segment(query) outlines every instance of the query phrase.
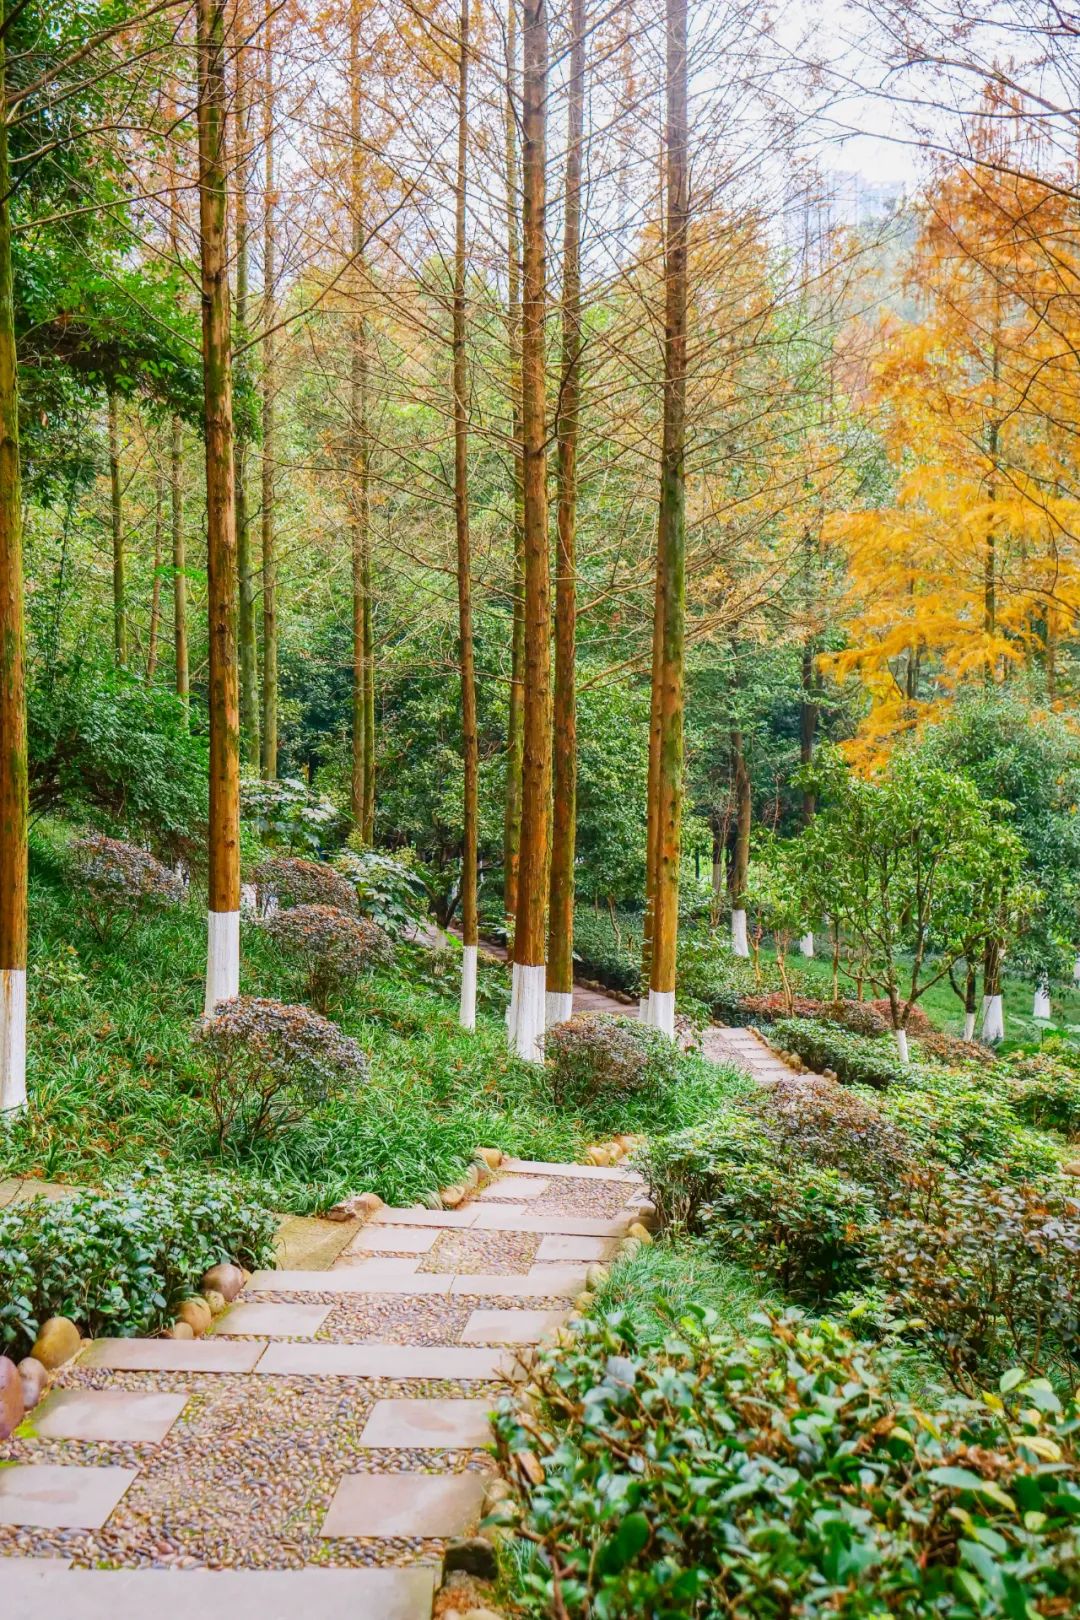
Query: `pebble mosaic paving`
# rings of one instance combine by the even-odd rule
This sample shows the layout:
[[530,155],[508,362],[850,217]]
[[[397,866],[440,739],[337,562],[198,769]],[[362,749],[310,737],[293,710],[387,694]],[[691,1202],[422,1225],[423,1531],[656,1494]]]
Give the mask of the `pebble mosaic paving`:
[[524,1373],[517,1355],[556,1331],[584,1282],[587,1262],[605,1256],[633,1218],[642,1185],[630,1174],[580,1175],[592,1167],[513,1164],[479,1196],[455,1211],[381,1209],[326,1269],[260,1271],[207,1339],[195,1341],[104,1339],[58,1373],[52,1392],[0,1454],[0,1513],[0,1613],[9,1620],[72,1612],[84,1620],[190,1620],[275,1620],[313,1614],[327,1620],[428,1620],[446,1540],[475,1528],[491,1469],[489,1415],[509,1379]]

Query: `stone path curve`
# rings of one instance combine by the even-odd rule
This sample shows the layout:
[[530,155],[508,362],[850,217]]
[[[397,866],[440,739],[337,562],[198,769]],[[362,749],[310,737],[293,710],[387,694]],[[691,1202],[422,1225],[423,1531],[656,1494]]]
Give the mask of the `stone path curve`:
[[83,1620],[286,1620],[429,1620],[447,1546],[475,1529],[493,1473],[487,1416],[506,1379],[523,1373],[519,1356],[559,1327],[586,1281],[588,1263],[608,1259],[645,1202],[641,1177],[630,1169],[505,1160],[495,1179],[457,1210],[379,1208],[329,1268],[256,1272],[239,1299],[201,1341],[99,1339],[59,1372],[51,1393],[0,1452],[0,1616],[16,1620],[76,1614]]

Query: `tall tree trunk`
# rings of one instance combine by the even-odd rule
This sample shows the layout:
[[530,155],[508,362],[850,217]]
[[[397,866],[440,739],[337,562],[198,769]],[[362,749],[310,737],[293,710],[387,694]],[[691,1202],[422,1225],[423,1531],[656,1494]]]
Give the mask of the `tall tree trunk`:
[[508,284],[507,323],[512,442],[512,632],[504,813],[504,908],[508,919],[517,918],[523,752],[525,628],[524,579],[524,486],[521,411],[521,286],[516,113],[513,96],[517,65],[517,0],[507,0],[507,95],[505,118]]
[[353,320],[350,383],[352,482],[352,755],[350,808],[355,828],[366,842],[372,842],[374,811],[374,744],[373,671],[371,664],[369,452],[367,410],[368,362],[366,317],[363,307],[364,208],[361,115],[360,0],[350,0],[350,97],[352,254],[357,291],[357,312]]
[[685,427],[689,213],[687,132],[687,0],[666,0],[666,163],[667,217],[665,235],[665,385],[657,568],[660,627],[652,683],[659,692],[659,740],[656,801],[655,883],[648,1022],[674,1036],[674,1020],[682,801],[685,617]]
[[239,994],[239,713],[237,659],[237,585],[230,321],[227,234],[225,0],[197,0],[199,192],[207,518],[210,772],[209,787],[208,958],[204,1015],[211,1017],[218,1003]]
[[180,417],[173,417],[171,425],[170,470],[170,498],[173,577],[174,649],[175,689],[187,710],[190,702],[190,680],[187,633],[186,550],[183,516],[182,464],[183,432]]
[[262,609],[263,654],[261,756],[262,777],[269,781],[277,778],[278,724],[278,677],[277,566],[275,546],[275,484],[274,467],[276,418],[275,391],[276,338],[274,333],[276,268],[275,171],[272,0],[267,0],[264,28],[263,140],[264,148],[263,288],[262,395],[261,519],[263,604]]
[[550,595],[548,539],[545,371],[546,248],[545,243],[545,164],[548,49],[546,0],[523,0],[523,102],[522,125],[523,191],[522,415],[524,470],[524,565],[525,635],[522,806],[510,1032],[519,1055],[532,1062],[541,1060],[545,1010],[545,918],[547,887],[551,741],[550,724]]
[[[237,553],[239,584],[239,666],[241,731],[244,760],[257,771],[260,763],[260,727],[255,608],[256,586],[251,554],[250,516],[247,495],[248,444],[244,431],[236,430],[234,458]],[[248,190],[250,174],[250,115],[246,9],[237,9],[234,25],[236,41],[233,116],[235,135],[235,215],[236,289],[234,319],[237,348],[246,341],[248,322]],[[246,380],[247,362],[243,357],[237,363],[238,380]]]
[[749,957],[746,922],[745,893],[748,872],[752,808],[751,785],[741,730],[733,729],[731,735],[735,806],[735,831],[731,875],[732,919],[732,939],[734,955]]
[[164,519],[164,474],[159,462],[155,476],[155,508],[153,538],[153,578],[146,672],[147,681],[152,682],[156,674],[161,613],[161,588],[162,542]]
[[558,428],[558,489],[556,571],[554,716],[553,727],[553,815],[546,985],[546,1019],[549,1026],[572,1017],[573,985],[573,934],[577,767],[576,703],[576,524],[581,355],[581,291],[580,258],[582,166],[585,83],[585,0],[571,0],[570,22],[571,36],[563,254],[561,389]]
[[18,412],[18,380],[13,303],[10,205],[11,177],[8,148],[5,35],[0,31],[0,1112],[22,1107],[26,1098],[27,828],[28,815],[25,635],[22,560],[22,516]]
[[114,655],[117,666],[125,666],[128,659],[128,644],[122,498],[120,470],[120,441],[118,396],[110,386],[107,393],[107,429],[110,484],[110,507],[112,558]]
[[463,956],[459,1020],[465,1029],[475,1029],[477,958],[478,745],[471,589],[468,472],[468,375],[466,345],[466,231],[469,31],[469,0],[461,0],[459,31],[457,159],[455,193],[455,246],[453,300],[453,396],[455,453],[454,472],[463,765],[463,826],[461,900]]

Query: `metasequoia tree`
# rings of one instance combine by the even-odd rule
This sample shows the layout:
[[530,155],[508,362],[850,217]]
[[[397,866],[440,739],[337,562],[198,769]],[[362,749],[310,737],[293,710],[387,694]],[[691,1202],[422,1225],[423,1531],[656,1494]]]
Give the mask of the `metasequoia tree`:
[[350,209],[352,232],[351,249],[357,304],[353,318],[350,369],[350,404],[352,459],[351,515],[352,646],[352,756],[350,806],[354,824],[366,842],[373,841],[375,800],[375,741],[374,664],[371,588],[371,562],[368,401],[368,324],[364,303],[363,269],[365,220],[362,130],[362,78],[360,48],[360,4],[351,0],[349,46],[350,112]]
[[507,289],[506,320],[509,359],[508,380],[511,431],[512,525],[512,623],[503,838],[504,880],[504,909],[508,919],[515,919],[517,913],[522,791],[525,629],[524,573],[524,488],[521,413],[521,260],[517,114],[515,104],[519,0],[508,0],[506,22],[505,172]]
[[[239,605],[238,624],[241,740],[247,764],[258,770],[260,762],[260,727],[256,632],[256,581],[251,552],[250,514],[247,494],[248,434],[239,426],[235,433],[234,460],[237,560],[239,583]],[[234,19],[233,178],[235,253],[235,343],[241,357],[237,362],[238,381],[246,370],[245,347],[248,326],[249,264],[248,190],[250,181],[250,94],[246,11],[238,6]]]
[[119,401],[115,388],[110,386],[107,391],[107,429],[110,495],[110,524],[112,548],[112,566],[114,657],[118,666],[125,666],[128,660],[128,636],[125,573],[122,488],[121,483]]
[[685,453],[687,311],[689,230],[686,0],[666,0],[666,172],[664,401],[660,499],[657,550],[656,628],[652,677],[657,722],[654,729],[656,799],[649,859],[652,870],[652,934],[647,1022],[673,1036],[683,780],[683,746],[686,522]]
[[581,326],[581,207],[585,88],[585,0],[572,0],[570,16],[571,41],[563,236],[561,370],[557,431],[558,483],[556,558],[554,718],[553,722],[553,808],[546,986],[546,1021],[549,1026],[571,1018],[573,1007],[573,930],[577,771],[576,694],[575,684],[577,563],[576,558],[577,472],[582,331]]
[[237,655],[237,577],[230,305],[227,255],[226,64],[225,0],[197,0],[199,214],[204,385],[204,423],[206,479],[209,648],[209,744],[208,951],[204,1015],[211,1018],[218,1003],[235,997],[239,990],[239,705]]
[[276,366],[275,298],[276,292],[276,221],[274,63],[273,19],[277,12],[272,0],[268,0],[263,26],[263,144],[264,166],[263,224],[262,372],[261,519],[262,564],[262,641],[263,645],[261,755],[261,775],[270,781],[277,778],[278,730],[278,649],[276,536],[275,532]]
[[7,4],[0,36],[0,1111],[16,1108],[25,1103],[27,911],[27,732],[25,690],[25,642],[17,366],[12,279],[9,137],[6,62]]
[[547,895],[551,742],[550,717],[550,597],[548,539],[546,390],[544,317],[546,296],[545,183],[548,49],[546,0],[523,0],[522,149],[523,204],[522,403],[525,631],[522,806],[509,1032],[518,1054],[527,1060],[540,1060],[545,1022],[545,915]]
[[453,281],[453,353],[454,485],[463,766],[463,823],[461,901],[463,955],[459,1021],[466,1030],[475,1028],[478,936],[477,899],[478,791],[478,742],[472,612],[468,472],[468,368],[466,346],[466,286],[467,252],[466,234],[469,43],[469,0],[461,0],[458,45],[458,105],[455,195],[455,243]]

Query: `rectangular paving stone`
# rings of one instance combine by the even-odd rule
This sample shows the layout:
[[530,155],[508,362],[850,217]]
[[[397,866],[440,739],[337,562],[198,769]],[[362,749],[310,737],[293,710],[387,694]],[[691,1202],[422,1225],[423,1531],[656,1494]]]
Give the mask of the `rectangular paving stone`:
[[368,1254],[355,1254],[346,1252],[334,1263],[334,1270],[363,1267],[369,1276],[402,1276],[417,1273],[423,1256],[403,1256],[399,1255],[383,1256]]
[[549,1179],[520,1175],[494,1182],[485,1187],[479,1195],[481,1199],[496,1201],[506,1201],[529,1200],[542,1197],[548,1190]]
[[360,1293],[447,1294],[450,1288],[450,1276],[438,1274],[414,1274],[400,1270],[390,1273],[368,1271],[360,1265],[327,1271],[257,1271],[247,1285],[245,1292],[328,1293]]
[[630,1217],[605,1218],[567,1215],[537,1215],[496,1204],[478,1209],[475,1230],[495,1230],[534,1234],[561,1234],[578,1236],[619,1237],[625,1234]]
[[471,1399],[387,1399],[376,1402],[360,1437],[360,1444],[367,1447],[472,1449],[484,1447],[491,1439],[489,1421],[490,1401]]
[[642,1181],[641,1173],[623,1165],[601,1166],[578,1164],[561,1164],[512,1158],[503,1160],[501,1169],[515,1179],[534,1175],[564,1179],[619,1180]]
[[252,1371],[265,1346],[265,1342],[205,1338],[200,1340],[102,1338],[94,1341],[80,1359],[80,1365],[118,1370],[147,1370],[200,1373],[243,1373]]
[[216,1335],[254,1335],[270,1338],[312,1338],[323,1325],[332,1309],[330,1305],[265,1302],[251,1302],[240,1300],[229,1308],[215,1323],[212,1331]]
[[439,1239],[440,1233],[438,1228],[420,1227],[364,1227],[349,1246],[348,1253],[355,1253],[373,1251],[381,1253],[423,1254],[430,1250]]
[[72,1388],[54,1391],[30,1414],[30,1420],[37,1433],[45,1438],[122,1443],[157,1443],[164,1439],[186,1404],[187,1395],[109,1389],[101,1390]]
[[102,1528],[136,1476],[137,1470],[114,1466],[86,1467],[45,1464],[16,1464],[0,1468],[0,1524],[31,1527],[64,1529],[69,1528],[96,1529]]
[[556,1331],[567,1318],[568,1312],[555,1310],[505,1309],[489,1309],[477,1308],[471,1313],[461,1333],[461,1342],[497,1345],[534,1345]]
[[307,1344],[279,1342],[268,1347],[257,1368],[258,1373],[265,1375],[354,1377],[389,1379],[466,1379],[493,1380],[510,1369],[510,1361],[496,1349],[487,1350],[463,1346],[434,1346],[316,1342]]
[[610,1241],[602,1238],[564,1235],[549,1235],[543,1236],[534,1259],[539,1262],[552,1261],[563,1262],[580,1261],[589,1262],[603,1260],[609,1256],[613,1245]]
[[367,1224],[368,1228],[385,1225],[427,1227],[462,1228],[471,1226],[476,1219],[477,1211],[476,1206],[471,1205],[458,1209],[443,1209],[435,1210],[419,1207],[398,1208],[390,1206],[382,1206]]
[[453,1279],[450,1293],[455,1296],[522,1298],[572,1297],[585,1288],[585,1270],[581,1268],[570,1269],[552,1265],[532,1269],[528,1274],[458,1274]]
[[131,1570],[69,1569],[60,1561],[2,1559],[0,1563],[3,1620],[49,1620],[63,1614],[89,1620],[198,1620],[319,1620],[430,1620],[436,1571],[431,1564],[405,1568],[270,1570]]
[[346,1475],[340,1483],[330,1504],[321,1532],[324,1537],[457,1537],[475,1528],[481,1516],[485,1478],[475,1471],[441,1476],[412,1473],[391,1473]]

